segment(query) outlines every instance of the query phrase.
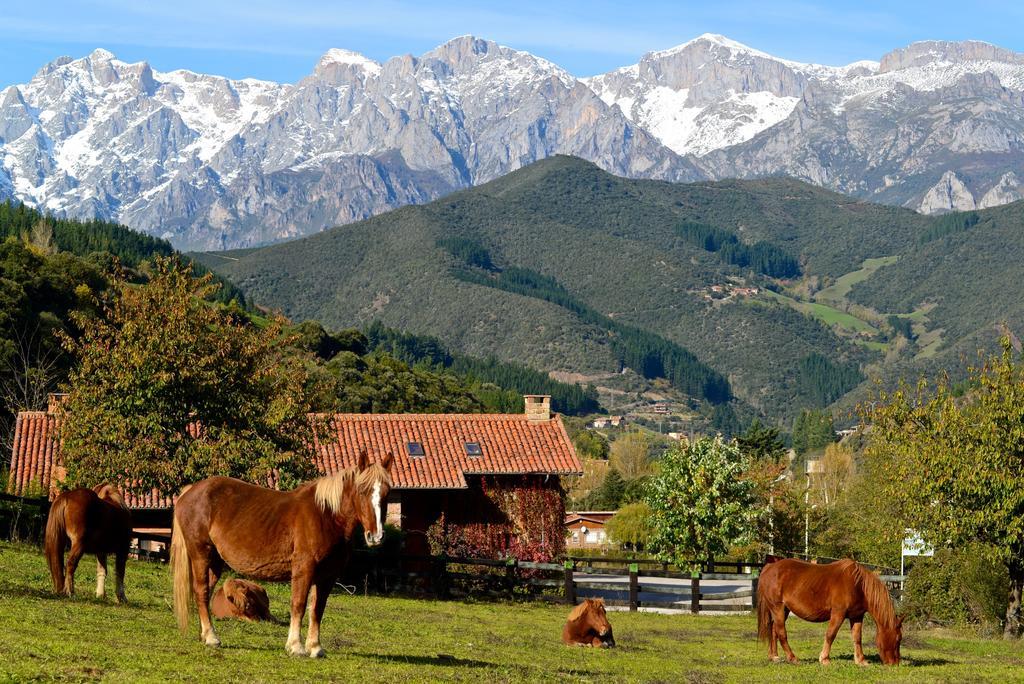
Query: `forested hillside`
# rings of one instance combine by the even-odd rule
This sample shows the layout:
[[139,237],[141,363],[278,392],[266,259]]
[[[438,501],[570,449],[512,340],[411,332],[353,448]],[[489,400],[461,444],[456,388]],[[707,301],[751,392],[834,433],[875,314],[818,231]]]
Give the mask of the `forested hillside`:
[[454,352],[518,362],[543,371],[557,371],[597,380],[627,367],[646,377],[663,377],[686,396],[715,403],[732,397],[743,414],[759,413],[786,424],[801,407],[826,405],[860,379],[858,368],[880,356],[818,320],[766,296],[718,296],[711,286],[773,288],[808,277],[831,278],[857,269],[864,259],[914,246],[930,220],[907,210],[866,204],[789,179],[686,184],[621,179],[578,159],[559,157],[538,163],[493,182],[420,207],[409,207],[312,237],[256,250],[200,255],[196,258],[235,281],[253,300],[297,318],[317,318],[334,327],[374,323],[437,337]]

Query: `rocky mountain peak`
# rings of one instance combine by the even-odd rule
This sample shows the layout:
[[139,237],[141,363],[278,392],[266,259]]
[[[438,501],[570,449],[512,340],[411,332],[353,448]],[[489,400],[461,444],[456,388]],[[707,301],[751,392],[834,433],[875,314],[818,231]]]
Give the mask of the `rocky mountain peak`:
[[1011,64],[1024,64],[1024,54],[1019,53],[981,41],[920,41],[903,48],[894,50],[884,55],[880,63],[880,73],[884,73],[942,62],[990,61]]
[[338,48],[331,48],[320,58],[314,69],[312,77],[322,82],[337,85],[358,81],[363,82],[367,79],[378,76],[382,68],[381,64],[357,52]]

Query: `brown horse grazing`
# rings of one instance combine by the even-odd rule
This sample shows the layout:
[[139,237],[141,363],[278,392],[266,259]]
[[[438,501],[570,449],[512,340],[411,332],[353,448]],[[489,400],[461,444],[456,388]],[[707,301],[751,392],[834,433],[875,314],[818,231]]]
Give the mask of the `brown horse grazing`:
[[567,645],[591,646],[605,648],[614,647],[615,643],[611,626],[607,618],[603,599],[588,599],[571,610],[562,633],[562,641]]
[[831,645],[843,621],[849,619],[855,651],[855,662],[859,665],[867,664],[860,641],[864,615],[869,612],[877,625],[877,644],[883,665],[898,665],[900,661],[900,645],[902,638],[902,619],[896,616],[886,587],[879,578],[853,560],[847,559],[828,564],[814,564],[792,559],[784,559],[767,564],[761,573],[757,589],[759,639],[769,640],[769,658],[778,662],[776,641],[780,642],[789,662],[794,663],[798,660],[788,644],[785,622],[790,612],[809,622],[829,622],[819,660],[823,664],[829,664]]
[[[350,555],[352,535],[360,524],[369,547],[382,543],[385,501],[391,486],[391,453],[378,464],[370,464],[364,451],[357,466],[316,480],[284,493],[224,477],[212,477],[185,488],[175,504],[171,553],[173,570],[174,608],[180,629],[187,629],[191,598],[197,602],[203,640],[210,646],[219,646],[210,618],[209,599],[225,564],[239,573],[267,581],[291,580],[290,627],[285,649],[293,655],[323,656],[319,640],[319,627],[329,593]],[[300,625],[310,596],[312,603],[305,649],[300,642]]]
[[[115,554],[116,594],[117,602],[125,602],[124,577],[132,530],[131,516],[120,493],[112,484],[101,484],[92,489],[80,488],[60,494],[51,506],[47,522],[45,538],[45,552],[52,578],[54,591],[71,596],[74,592],[74,576],[81,557],[86,553],[95,554],[97,559],[97,578],[96,597],[104,597],[108,554]],[[64,553],[70,543],[70,550],[65,568]]]
[[211,601],[211,611],[214,617],[220,619],[237,619],[250,622],[263,621],[276,622],[269,610],[269,598],[262,586],[248,580],[231,578],[227,580],[218,588]]

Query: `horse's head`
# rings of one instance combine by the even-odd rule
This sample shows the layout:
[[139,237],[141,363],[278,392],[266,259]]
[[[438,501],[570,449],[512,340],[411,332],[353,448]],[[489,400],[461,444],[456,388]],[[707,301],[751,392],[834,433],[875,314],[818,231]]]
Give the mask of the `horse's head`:
[[391,487],[390,469],[393,463],[393,457],[390,452],[378,463],[371,463],[365,450],[359,454],[356,479],[358,496],[356,508],[359,521],[363,529],[367,546],[378,546],[383,540],[386,509],[386,500]]
[[877,636],[876,641],[882,663],[886,665],[899,665],[900,661],[900,647],[902,639],[902,629],[903,617],[897,617],[891,628],[886,628],[881,625],[877,625]]
[[102,483],[93,487],[93,490],[101,500],[127,510],[127,506],[122,495],[115,485],[108,483]]
[[594,633],[601,641],[603,647],[614,647],[615,643],[611,626],[607,618],[604,601],[602,598],[586,599],[570,616],[570,621],[576,621],[579,626],[579,632],[583,635]]

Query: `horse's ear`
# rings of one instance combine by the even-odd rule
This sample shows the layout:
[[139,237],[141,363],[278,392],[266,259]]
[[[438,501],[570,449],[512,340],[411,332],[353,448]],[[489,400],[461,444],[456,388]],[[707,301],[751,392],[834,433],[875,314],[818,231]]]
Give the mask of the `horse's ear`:
[[361,471],[365,470],[369,465],[369,461],[367,451],[364,449],[360,451],[357,462],[357,469]]
[[390,472],[392,466],[394,462],[394,458],[392,453],[388,452],[381,461],[380,464],[383,469]]

